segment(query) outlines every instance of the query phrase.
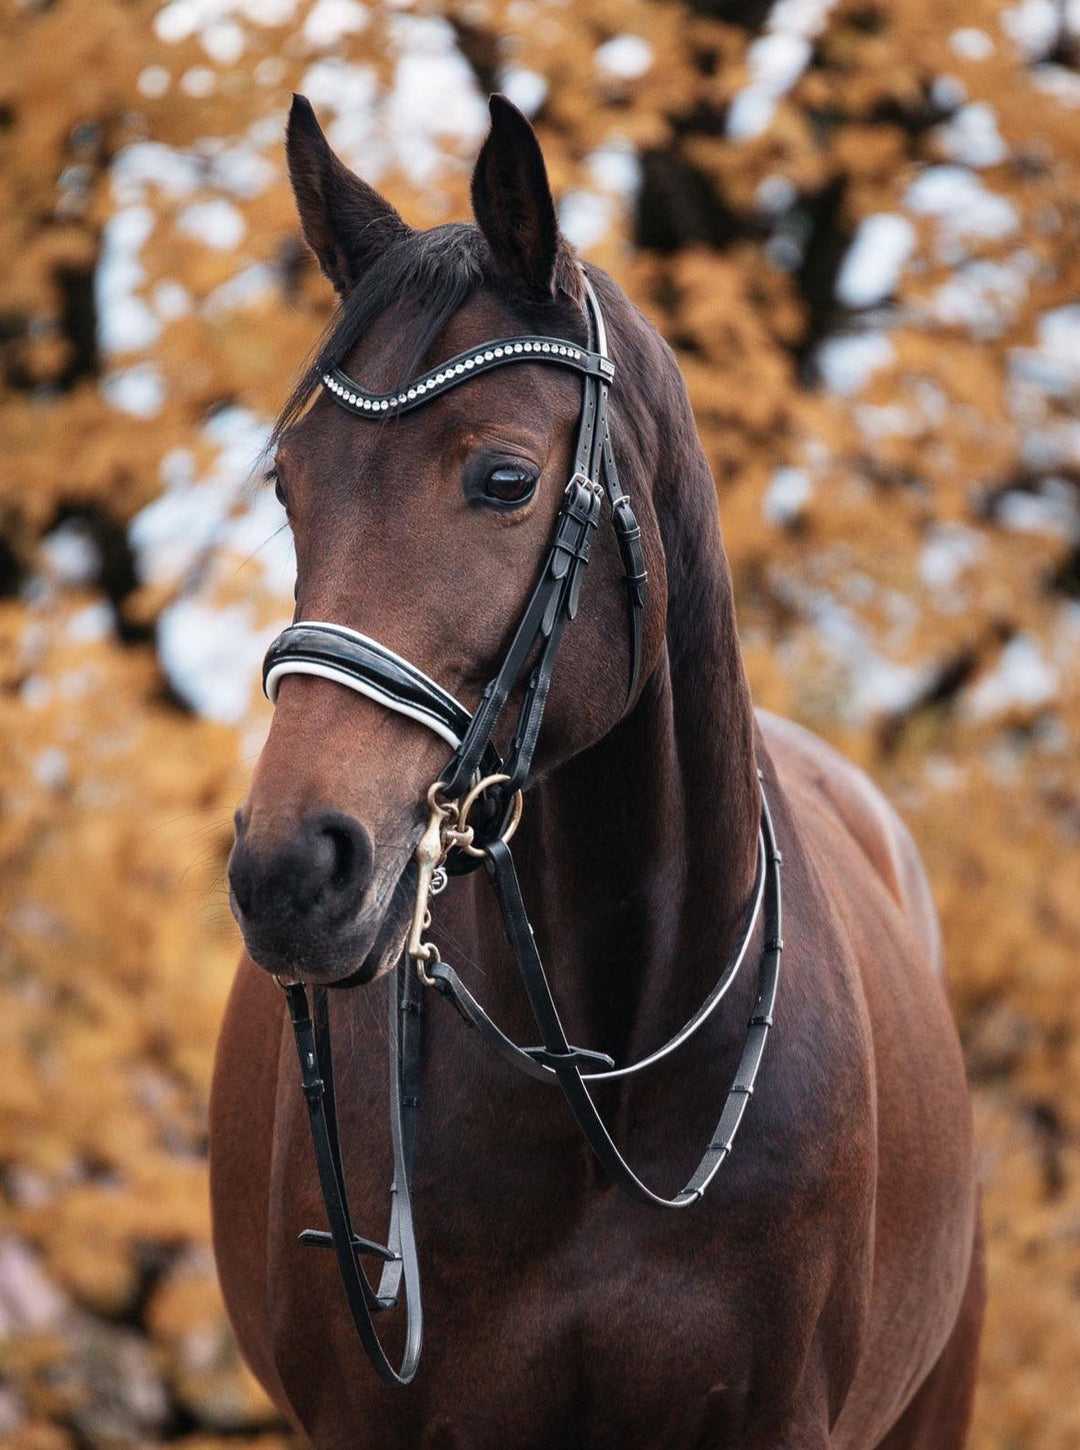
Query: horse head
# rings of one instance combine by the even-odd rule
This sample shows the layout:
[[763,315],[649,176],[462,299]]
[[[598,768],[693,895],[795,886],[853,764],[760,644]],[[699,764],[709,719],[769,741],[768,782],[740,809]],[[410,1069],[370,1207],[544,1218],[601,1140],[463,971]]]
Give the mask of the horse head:
[[[286,136],[289,171],[305,236],[341,303],[317,359],[298,385],[274,434],[274,476],[296,540],[298,620],[333,622],[399,655],[473,711],[501,665],[547,560],[581,441],[583,376],[540,355],[511,367],[481,365],[458,386],[435,388],[420,408],[407,389],[446,360],[498,339],[544,336],[589,351],[585,273],[559,229],[541,151],[530,124],[510,103],[496,96],[471,186],[475,225],[451,224],[417,232],[333,154],[306,100],[295,99]],[[412,855],[424,823],[427,791],[448,765],[445,738],[316,672],[288,672],[278,681],[277,708],[237,828],[229,869],[232,906],[252,959],[268,970],[317,982],[374,979],[400,957],[416,875]],[[578,617],[561,648],[528,781],[536,780],[603,738],[628,710],[627,597],[615,532],[600,526]],[[620,359],[608,414],[611,444],[640,522],[644,554],[662,586],[651,591],[634,674],[634,692],[656,664],[664,634],[663,559],[651,488],[660,452],[655,400],[675,372],[656,337],[612,283],[595,275]],[[389,398],[364,418],[326,380],[361,379],[366,395]],[[523,671],[493,738],[505,754],[526,682]]]

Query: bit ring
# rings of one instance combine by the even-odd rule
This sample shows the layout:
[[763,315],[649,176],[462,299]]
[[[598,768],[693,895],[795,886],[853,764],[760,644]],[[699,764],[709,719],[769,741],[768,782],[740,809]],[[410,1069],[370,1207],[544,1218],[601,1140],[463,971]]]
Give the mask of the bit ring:
[[[494,774],[484,778],[472,787],[462,800],[457,809],[457,831],[463,833],[470,831],[470,839],[458,842],[461,850],[475,858],[484,858],[488,853],[484,848],[473,845],[471,839],[471,830],[468,826],[468,816],[477,799],[491,786],[508,782],[510,777],[504,774]],[[520,823],[523,810],[523,797],[520,789],[514,793],[512,811],[507,825],[500,838],[504,843],[508,843],[513,837]]]

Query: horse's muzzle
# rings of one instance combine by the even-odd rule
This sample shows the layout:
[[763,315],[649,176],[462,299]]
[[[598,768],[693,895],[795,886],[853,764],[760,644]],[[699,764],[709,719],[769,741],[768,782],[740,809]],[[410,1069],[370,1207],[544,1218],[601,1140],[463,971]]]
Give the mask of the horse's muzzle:
[[304,817],[284,840],[257,839],[248,828],[242,811],[236,814],[236,838],[229,862],[230,904],[252,958],[260,967],[275,973],[325,979],[352,973],[371,952],[378,924],[365,919],[364,907],[373,881],[373,846],[368,832],[358,820],[341,812],[328,811]]

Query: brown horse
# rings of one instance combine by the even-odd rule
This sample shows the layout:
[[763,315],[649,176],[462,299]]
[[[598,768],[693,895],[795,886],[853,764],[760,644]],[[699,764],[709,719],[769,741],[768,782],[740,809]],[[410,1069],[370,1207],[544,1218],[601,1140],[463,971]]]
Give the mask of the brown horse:
[[[663,1214],[612,1187],[557,1093],[510,1068],[427,992],[413,1189],[427,1319],[425,1355],[408,1390],[380,1385],[357,1344],[333,1256],[296,1244],[299,1230],[326,1226],[285,1000],[271,973],[326,987],[337,1045],[337,1117],[357,1229],[381,1232],[391,1171],[386,1003],[408,924],[429,787],[446,771],[448,746],[417,720],[316,672],[283,674],[273,724],[238,822],[229,878],[245,944],[219,1047],[210,1120],[215,1245],[227,1305],[246,1358],[281,1410],[319,1446],[749,1450],[958,1450],[969,1424],[983,1297],[976,1172],[962,1063],[942,984],[939,933],[924,874],[907,831],[869,781],[801,727],[753,711],[741,661],[715,491],[673,355],[610,279],[586,269],[609,329],[611,450],[637,513],[650,584],[640,632],[640,673],[627,700],[627,599],[615,532],[601,520],[575,621],[565,629],[514,843],[524,898],[568,1036],[623,1063],[654,1052],[711,994],[756,887],[763,785],[782,852],[786,946],[771,1038],[737,1144],[698,1204]],[[298,617],[367,632],[476,710],[522,618],[564,506],[580,433],[582,377],[540,360],[487,368],[449,389],[430,370],[493,339],[540,334],[588,351],[585,272],[559,234],[542,158],[528,122],[498,98],[472,185],[476,223],[418,232],[334,157],[305,101],[290,116],[287,157],[305,236],[343,303],[333,330],[278,426],[275,472],[297,541]],[[611,1139],[649,1183],[669,1194],[693,1170],[736,1073],[760,986],[748,966],[701,1029],[647,1071],[593,1089]],[[529,1009],[484,871],[455,879],[435,906],[432,933],[507,1033],[528,1039]],[[435,395],[411,409],[402,382],[421,374]],[[320,379],[364,378],[351,406]],[[378,1327],[401,1353],[400,1309]]]

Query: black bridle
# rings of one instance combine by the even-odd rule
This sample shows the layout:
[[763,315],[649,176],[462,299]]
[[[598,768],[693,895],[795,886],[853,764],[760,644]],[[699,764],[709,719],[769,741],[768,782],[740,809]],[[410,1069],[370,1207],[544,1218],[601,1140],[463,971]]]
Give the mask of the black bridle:
[[574,370],[583,376],[583,397],[574,461],[546,562],[503,661],[472,715],[422,671],[374,640],[337,625],[306,621],[291,626],[271,646],[264,664],[264,685],[273,701],[280,677],[292,671],[330,677],[428,726],[456,748],[444,775],[442,795],[452,800],[463,795],[481,763],[494,764],[491,738],[503,710],[534,652],[540,648],[525,689],[514,738],[499,771],[507,776],[501,794],[506,802],[524,784],[529,774],[562,630],[576,616],[583,573],[606,494],[623,563],[630,608],[631,663],[626,703],[635,699],[640,679],[647,577],[638,522],[617,474],[608,428],[607,397],[615,366],[607,355],[606,334],[598,302],[586,280],[590,334],[596,350],[551,337],[533,336],[495,340],[460,354],[392,394],[372,394],[337,368],[321,380],[332,397],[353,415],[370,419],[405,414],[474,376],[511,363],[538,362]]
[[[531,1077],[558,1084],[602,1167],[631,1197],[657,1207],[682,1208],[698,1202],[729,1153],[756,1081],[773,1016],[782,953],[780,857],[764,793],[755,882],[735,944],[711,992],[693,1017],[663,1046],[636,1063],[617,1069],[609,1056],[568,1043],[537,949],[509,847],[533,759],[562,630],[576,615],[583,575],[606,495],[622,559],[629,599],[631,656],[627,706],[635,701],[641,676],[646,578],[638,524],[616,471],[607,418],[608,389],[614,374],[598,299],[585,278],[589,347],[550,337],[505,338],[462,353],[391,394],[372,394],[336,367],[321,380],[335,401],[359,418],[402,415],[480,373],[514,362],[540,362],[574,369],[584,380],[574,463],[545,563],[501,665],[472,714],[426,674],[373,639],[337,624],[301,620],[272,643],[264,663],[264,688],[272,701],[284,674],[307,673],[334,680],[433,730],[454,749],[447,767],[428,795],[431,818],[416,850],[417,893],[409,939],[390,994],[390,1107],[394,1170],[389,1235],[385,1246],[357,1236],[351,1222],[337,1127],[327,988],[314,987],[311,1009],[302,982],[281,981],[290,1009],[329,1231],[305,1230],[300,1242],[334,1249],[356,1330],[379,1376],[388,1383],[407,1384],[415,1374],[423,1338],[420,1284],[410,1198],[419,1088],[421,983],[444,995],[493,1050]],[[764,905],[765,916],[757,995],[737,1073],[706,1151],[682,1191],[668,1199],[640,1181],[612,1140],[592,1100],[588,1083],[630,1076],[671,1054],[702,1027],[734,983]],[[493,887],[543,1045],[522,1049],[504,1034],[423,934],[430,924],[429,899],[445,885],[445,873],[470,869],[482,863]],[[398,1369],[388,1360],[374,1327],[373,1314],[396,1305],[403,1282],[406,1300],[406,1346]],[[504,759],[494,747],[493,731],[531,660],[513,737]],[[379,1285],[373,1288],[357,1258],[371,1254],[384,1262]],[[469,821],[474,806],[486,815],[480,827]]]

